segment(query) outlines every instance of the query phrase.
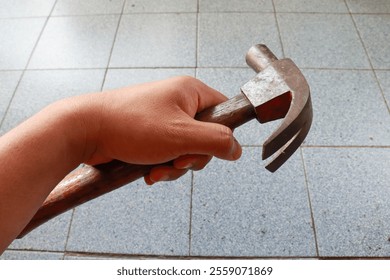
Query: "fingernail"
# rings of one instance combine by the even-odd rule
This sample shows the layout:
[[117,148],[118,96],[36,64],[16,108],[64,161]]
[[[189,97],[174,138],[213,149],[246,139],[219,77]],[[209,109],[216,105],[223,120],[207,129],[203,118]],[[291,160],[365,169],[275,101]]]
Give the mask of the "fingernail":
[[234,137],[234,141],[231,154],[233,160],[238,160],[236,159],[240,158],[242,151],[241,147],[237,140]]
[[182,169],[190,169],[194,166],[193,165],[192,163],[188,163],[181,168]]
[[158,179],[157,180],[156,182],[166,181],[169,180],[169,176],[168,175],[164,175],[162,176]]

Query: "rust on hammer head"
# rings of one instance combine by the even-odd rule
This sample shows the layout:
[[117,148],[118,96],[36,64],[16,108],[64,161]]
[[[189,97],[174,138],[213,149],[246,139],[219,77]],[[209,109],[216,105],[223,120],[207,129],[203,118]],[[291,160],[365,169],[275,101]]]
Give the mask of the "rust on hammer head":
[[243,86],[242,85],[241,90],[255,109],[258,121],[262,123],[282,118],[285,118],[280,125],[263,144],[263,152],[262,156],[263,160],[268,158],[273,155],[273,157],[266,167],[269,171],[274,172],[296,151],[304,140],[310,128],[312,121],[312,110],[309,86],[305,78],[299,69],[291,59],[284,59],[278,60],[274,54],[264,45],[254,45],[248,52],[246,58],[248,65],[252,67],[258,74]]

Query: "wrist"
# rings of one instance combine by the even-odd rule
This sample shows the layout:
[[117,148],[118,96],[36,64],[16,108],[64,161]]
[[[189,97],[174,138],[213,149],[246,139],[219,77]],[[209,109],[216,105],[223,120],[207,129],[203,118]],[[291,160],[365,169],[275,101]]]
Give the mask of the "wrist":
[[49,106],[49,110],[53,110],[55,115],[58,115],[60,125],[61,125],[64,137],[66,138],[68,153],[79,164],[88,161],[95,152],[97,148],[97,140],[99,131],[100,117],[99,111],[101,106],[98,101],[100,99],[93,96],[96,94],[87,94],[85,95],[77,96],[61,100]]

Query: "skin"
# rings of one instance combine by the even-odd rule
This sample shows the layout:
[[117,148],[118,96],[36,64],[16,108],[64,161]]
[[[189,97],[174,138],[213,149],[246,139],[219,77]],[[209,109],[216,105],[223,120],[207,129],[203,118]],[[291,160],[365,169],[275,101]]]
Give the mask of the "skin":
[[2,161],[0,172],[0,254],[5,250],[30,220],[52,190],[64,177],[81,163],[98,164],[116,159],[135,164],[155,164],[174,160],[173,166],[155,168],[145,178],[146,183],[151,185],[157,182],[177,179],[189,170],[201,170],[213,156],[227,160],[237,160],[241,155],[241,148],[229,128],[222,125],[195,121],[194,117],[196,113],[226,100],[225,96],[196,79],[189,77],[176,77],[172,79],[104,92],[87,94],[62,100],[50,105],[12,130],[0,137],[0,157]]

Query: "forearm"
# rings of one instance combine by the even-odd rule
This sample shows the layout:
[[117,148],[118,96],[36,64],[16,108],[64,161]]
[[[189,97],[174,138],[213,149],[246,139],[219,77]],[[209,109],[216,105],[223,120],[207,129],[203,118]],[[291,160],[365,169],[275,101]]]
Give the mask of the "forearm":
[[63,101],[51,105],[0,138],[0,157],[1,161],[0,176],[0,254],[6,248],[29,221],[41,205],[53,188],[65,175],[78,166],[83,160],[85,149],[85,134],[82,126],[75,115],[73,102]]

